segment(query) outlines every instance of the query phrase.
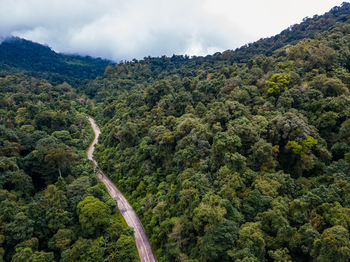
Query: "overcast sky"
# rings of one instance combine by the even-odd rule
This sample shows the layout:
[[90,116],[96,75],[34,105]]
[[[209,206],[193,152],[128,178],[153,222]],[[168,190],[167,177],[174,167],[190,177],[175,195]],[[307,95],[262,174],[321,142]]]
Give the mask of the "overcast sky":
[[0,0],[0,38],[13,35],[44,44],[48,45],[58,52],[71,53],[107,58],[117,61],[149,56],[156,56],[177,54],[204,55],[235,48],[258,39],[274,35],[291,25],[301,22],[304,17],[311,17],[316,14],[323,14],[336,5],[340,5],[344,1],[320,0],[209,0]]

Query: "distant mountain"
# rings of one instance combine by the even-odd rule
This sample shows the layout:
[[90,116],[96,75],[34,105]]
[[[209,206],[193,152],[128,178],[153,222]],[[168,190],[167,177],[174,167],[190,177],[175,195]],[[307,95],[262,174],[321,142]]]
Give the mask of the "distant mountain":
[[[142,81],[144,76],[156,78],[160,75],[165,76],[176,73],[182,76],[193,76],[193,69],[199,69],[211,72],[215,71],[215,69],[220,68],[224,65],[231,65],[235,63],[246,63],[257,55],[271,56],[276,52],[284,52],[283,47],[295,45],[299,41],[306,38],[315,39],[318,35],[335,27],[340,23],[350,23],[350,3],[344,2],[341,6],[337,6],[333,8],[328,12],[322,15],[316,15],[311,18],[304,18],[302,23],[293,25],[274,36],[261,39],[253,43],[250,43],[234,50],[228,50],[203,57],[190,57],[186,55],[174,55],[171,57],[161,56],[163,57],[146,57],[140,60],[134,60],[127,62],[118,64],[118,76],[123,77],[125,70],[125,64],[136,64],[147,65],[147,72],[138,77],[138,81]],[[127,68],[137,74],[133,68]],[[280,55],[286,55],[281,53]]]
[[[187,56],[174,56],[170,58],[164,56],[157,58],[148,57],[141,61],[133,60],[133,62],[152,64],[151,68],[152,76],[159,74],[161,69],[163,73],[173,69],[180,70],[178,73],[188,75],[190,71],[182,69],[186,68],[201,67],[207,70],[212,70],[213,61],[221,61],[225,64],[242,63],[248,62],[252,58],[257,55],[262,54],[268,56],[272,55],[275,51],[287,45],[292,45],[305,38],[314,38],[320,33],[330,29],[338,23],[348,23],[350,19],[349,15],[350,11],[350,3],[345,2],[339,7],[335,7],[328,12],[321,16],[316,15],[311,18],[305,18],[302,23],[291,26],[277,35],[272,37],[261,39],[253,43],[248,44],[235,50],[229,50],[204,57],[195,57],[191,59]],[[5,39],[0,39],[0,71],[19,72],[26,71],[27,74],[37,77],[44,78],[55,84],[66,81],[72,85],[79,85],[83,79],[93,79],[104,74],[106,66],[113,62],[99,58],[85,57],[74,55],[65,55],[54,52],[50,47],[16,37]]]
[[85,79],[93,79],[103,74],[106,66],[112,62],[100,58],[84,57],[76,55],[67,55],[56,53],[49,47],[30,41],[16,37],[12,37],[4,40],[0,45],[0,70],[4,70],[12,72],[25,71],[29,74],[45,78],[54,83],[58,83],[66,81],[73,85],[78,83]]

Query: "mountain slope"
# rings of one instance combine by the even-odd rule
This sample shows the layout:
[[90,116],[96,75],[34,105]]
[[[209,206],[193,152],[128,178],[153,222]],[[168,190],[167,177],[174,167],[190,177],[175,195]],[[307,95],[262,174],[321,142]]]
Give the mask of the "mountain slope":
[[283,31],[279,34],[270,38],[260,39],[260,40],[237,49],[233,52],[229,51],[222,57],[224,58],[230,55],[230,62],[248,62],[250,58],[255,55],[262,54],[270,56],[278,49],[288,44],[296,44],[300,39],[309,38],[313,39],[317,37],[318,34],[328,30],[333,27],[338,23],[349,23],[350,19],[349,15],[350,13],[350,3],[344,2],[340,7],[336,6],[328,12],[320,16],[316,15],[311,18],[305,18],[302,23],[293,25]]
[[[202,57],[181,56],[148,58],[108,66],[106,61],[59,55],[46,47],[20,39],[13,39],[1,44],[0,103],[0,257],[7,261],[38,260],[57,261],[137,261],[132,233],[123,223],[114,203],[100,184],[83,156],[91,135],[84,113],[88,112],[96,117],[102,132],[95,154],[99,164],[127,197],[140,218],[159,261],[350,261],[350,45],[349,3],[345,3],[322,16],[316,16],[290,28],[275,37],[264,39],[239,49]],[[103,73],[104,76],[91,81],[85,80]],[[69,86],[64,81],[80,88],[75,90]]]
[[160,261],[348,261],[350,257],[349,225],[350,217],[349,193],[350,189],[350,74],[349,70],[350,46],[349,4],[344,4],[324,16],[312,18],[272,38],[261,41],[236,51],[204,57],[189,58],[181,56],[150,58],[107,67],[104,77],[92,81],[87,88],[96,101],[95,112],[102,130],[100,145],[96,148],[96,156],[100,165],[128,198],[139,215]]
[[22,74],[12,74],[1,72],[0,77],[0,238],[0,261],[117,261],[139,261],[132,230],[126,225],[117,208],[114,200],[109,196],[105,187],[98,182],[92,166],[85,157],[85,151],[92,139],[93,134],[85,114],[86,98],[77,95],[76,90],[66,83],[58,85],[52,85],[45,80],[32,77]]
[[16,72],[25,70],[30,74],[41,77],[46,78],[54,83],[59,83],[66,81],[74,84],[75,83],[85,79],[94,79],[98,76],[103,75],[105,68],[110,62],[110,61],[88,57],[75,56],[59,54],[55,52],[48,47],[26,40],[18,38],[8,38],[0,44],[0,70],[14,71]]

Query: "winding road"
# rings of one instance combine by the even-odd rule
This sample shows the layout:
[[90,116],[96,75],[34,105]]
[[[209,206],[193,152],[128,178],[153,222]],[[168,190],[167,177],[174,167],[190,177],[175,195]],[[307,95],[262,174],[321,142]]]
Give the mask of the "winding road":
[[104,173],[99,167],[97,161],[93,158],[93,154],[95,146],[98,142],[98,138],[101,132],[99,128],[95,122],[91,117],[87,117],[92,127],[95,134],[95,137],[87,152],[87,156],[89,160],[93,161],[95,171],[98,177],[106,186],[111,197],[117,201],[117,205],[127,224],[134,229],[134,235],[139,255],[141,262],[156,262],[156,260],[147,237],[144,229],[141,223],[133,209],[127,200],[111,181],[107,177]]

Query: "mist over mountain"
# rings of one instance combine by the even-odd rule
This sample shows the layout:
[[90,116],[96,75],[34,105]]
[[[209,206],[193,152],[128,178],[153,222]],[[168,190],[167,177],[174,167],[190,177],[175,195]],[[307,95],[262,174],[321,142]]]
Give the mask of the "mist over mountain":
[[66,81],[73,85],[76,85],[84,79],[93,79],[99,76],[103,75],[106,66],[112,62],[104,59],[78,56],[79,55],[65,55],[54,52],[50,47],[41,45],[37,43],[16,37],[7,37],[9,38],[4,38],[0,45],[0,70],[8,70],[14,72],[24,70],[34,76],[44,77],[54,83],[61,83]]
[[311,17],[316,14],[321,15],[334,6],[341,4],[342,0],[295,0],[291,2],[272,0],[263,2],[259,0],[243,1],[219,0],[170,0],[166,2],[159,0],[150,0],[146,2],[141,0],[130,0],[126,2],[121,0],[83,1],[55,0],[48,1],[40,0],[2,0],[3,7],[0,11],[0,36],[14,35],[29,40],[48,45],[58,52],[79,54],[105,58],[118,62],[124,60],[141,59],[146,56],[199,55],[205,55],[228,49],[233,49],[261,38],[274,35],[291,25],[300,23],[304,17]]

